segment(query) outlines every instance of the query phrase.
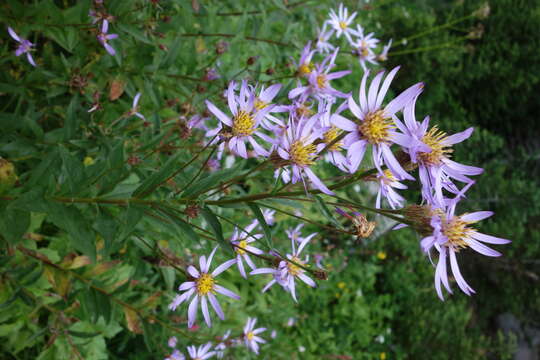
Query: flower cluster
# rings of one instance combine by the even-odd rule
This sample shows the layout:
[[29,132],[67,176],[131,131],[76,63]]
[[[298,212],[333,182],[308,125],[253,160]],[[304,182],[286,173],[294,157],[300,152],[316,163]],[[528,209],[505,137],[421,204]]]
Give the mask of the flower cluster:
[[[192,345],[186,347],[189,355],[189,359],[194,360],[203,360],[211,358],[215,356],[218,358],[223,358],[225,354],[225,350],[230,347],[242,346],[243,343],[247,349],[257,354],[259,353],[259,344],[263,344],[267,342],[262,338],[259,335],[267,330],[266,328],[255,328],[255,325],[258,319],[248,317],[247,321],[242,334],[236,337],[231,337],[231,330],[229,330],[220,338],[218,343],[214,346],[211,341],[198,347]],[[180,350],[176,349],[177,345],[177,338],[173,336],[168,341],[168,345],[172,350],[172,352],[164,360],[186,360],[185,356]],[[275,331],[273,331],[272,337],[275,337]]]
[[362,68],[366,70],[368,64],[376,65],[380,61],[386,61],[388,57],[388,53],[392,43],[392,39],[389,40],[387,44],[378,49],[380,40],[374,37],[374,32],[366,34],[364,28],[357,22],[355,30],[353,22],[358,14],[355,12],[350,15],[347,8],[340,4],[337,13],[332,9],[329,14],[329,19],[325,21],[322,28],[318,34],[316,48],[323,52],[328,52],[336,48],[329,41],[334,34],[338,40],[343,34],[347,41],[348,45],[353,49],[353,54],[356,55]]
[[[208,111],[220,120],[217,128],[206,128],[207,135],[220,136],[222,151],[226,145],[232,154],[245,158],[261,158],[272,161],[276,168],[275,175],[285,183],[301,182],[308,193],[308,182],[318,191],[333,196],[335,191],[321,180],[314,170],[319,162],[327,161],[343,172],[377,184],[376,208],[382,208],[384,199],[393,210],[403,209],[406,200],[397,192],[408,187],[403,181],[415,181],[413,170],[417,169],[424,206],[432,218],[427,227],[430,233],[422,242],[422,250],[429,255],[432,250],[438,251],[440,260],[436,272],[436,289],[441,298],[440,281],[449,289],[445,268],[446,255],[450,256],[453,274],[461,289],[469,295],[471,290],[461,277],[454,255],[461,249],[469,247],[487,256],[499,256],[498,252],[485,250],[478,241],[495,241],[474,238],[475,231],[467,226],[470,222],[454,215],[455,207],[474,182],[470,177],[482,173],[482,168],[461,164],[451,159],[453,145],[466,140],[473,132],[472,128],[449,136],[436,126],[430,127],[429,116],[419,123],[415,117],[415,105],[424,89],[422,81],[412,85],[393,98],[387,99],[392,82],[399,70],[399,66],[388,71],[380,71],[372,77],[370,70],[365,70],[359,85],[358,95],[343,92],[335,88],[331,81],[347,76],[351,70],[334,71],[339,48],[322,46],[320,39],[315,49],[308,42],[296,63],[297,84],[288,94],[289,103],[275,103],[281,84],[275,84],[266,88],[242,82],[239,88],[235,82],[230,83],[225,95],[229,111],[224,112],[212,102],[206,101]],[[297,256],[307,243],[301,242],[287,257],[291,261],[282,261],[277,268],[256,268],[245,251],[247,244],[262,235],[253,236],[251,240],[243,240],[246,235],[235,232],[233,243],[237,248],[237,263],[242,276],[246,276],[243,260],[252,269],[251,274],[271,274],[273,278],[264,290],[277,282],[296,299],[294,279],[298,278],[310,286],[316,285],[304,272],[303,261]],[[360,43],[371,59],[378,40],[371,34],[365,36],[360,26],[355,30],[350,26],[357,13],[348,16],[348,10],[340,4],[338,12],[333,12],[321,31],[325,38],[345,36],[351,44]],[[366,174],[360,171],[365,155],[369,153],[373,169]],[[260,250],[251,246],[251,254],[258,254]],[[323,59],[316,63],[318,55]]]

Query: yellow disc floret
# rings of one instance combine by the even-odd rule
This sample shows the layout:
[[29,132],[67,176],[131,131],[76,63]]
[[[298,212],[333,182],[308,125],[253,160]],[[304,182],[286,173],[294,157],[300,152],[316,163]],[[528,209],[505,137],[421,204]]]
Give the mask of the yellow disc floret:
[[304,76],[310,74],[314,68],[314,65],[309,62],[308,62],[301,64],[298,68],[298,74],[302,76]]
[[347,28],[348,24],[347,26],[346,22],[342,21],[339,22],[339,27],[343,30],[347,29]]
[[255,335],[253,332],[248,332],[246,335],[247,340],[252,340]]
[[387,117],[383,110],[377,110],[377,111],[368,113],[365,118],[358,127],[358,129],[362,136],[367,141],[372,144],[376,144],[387,143],[390,139],[390,135],[389,131],[395,127],[393,120],[389,117]]
[[302,166],[308,166],[313,164],[314,162],[315,153],[316,149],[315,145],[311,144],[305,145],[300,139],[292,144],[289,151],[290,157],[291,162],[297,165]]
[[322,89],[326,88],[328,84],[328,80],[327,79],[326,74],[319,74],[316,78],[317,87],[321,89]]
[[255,121],[252,115],[246,111],[240,110],[237,114],[233,119],[233,124],[232,129],[233,135],[238,136],[248,136],[252,134],[255,130]]
[[[294,264],[292,262],[287,262],[287,266],[289,274],[293,275],[291,276],[296,276],[304,272],[304,271],[301,267]],[[301,265],[304,265],[305,263],[301,261],[298,257],[295,256],[291,258],[291,261]]]
[[235,248],[235,250],[239,255],[243,255],[247,252],[244,250],[248,245],[246,240],[243,240],[239,242]]
[[[323,136],[323,140],[325,144],[329,144],[333,142],[339,135],[339,129],[334,126],[332,126],[329,130],[325,132]],[[338,141],[330,146],[328,149],[330,151],[337,151],[341,150],[342,142]]]
[[474,230],[468,227],[469,222],[462,220],[461,217],[455,216],[448,222],[443,221],[442,231],[444,235],[448,238],[448,242],[443,245],[453,248],[454,251],[458,251],[469,246],[464,239],[469,237],[469,236]]
[[196,279],[196,290],[198,295],[203,296],[209,293],[214,291],[214,287],[215,281],[212,275],[206,273],[202,273],[198,279]]
[[258,98],[256,98],[254,102],[254,106],[257,111],[261,110],[267,107],[268,105],[269,104],[265,102]]
[[431,148],[431,152],[427,153],[421,153],[418,155],[420,162],[426,165],[436,165],[440,164],[443,158],[447,158],[453,150],[449,148],[442,144],[442,142],[446,137],[446,133],[441,131],[434,125],[423,137],[422,142]]

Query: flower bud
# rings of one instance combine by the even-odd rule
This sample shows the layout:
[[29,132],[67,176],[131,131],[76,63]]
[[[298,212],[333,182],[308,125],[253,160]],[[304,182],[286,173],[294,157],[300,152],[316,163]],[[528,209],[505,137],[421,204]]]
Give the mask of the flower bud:
[[0,157],[0,194],[2,194],[14,186],[18,179],[15,169],[14,165],[10,162]]

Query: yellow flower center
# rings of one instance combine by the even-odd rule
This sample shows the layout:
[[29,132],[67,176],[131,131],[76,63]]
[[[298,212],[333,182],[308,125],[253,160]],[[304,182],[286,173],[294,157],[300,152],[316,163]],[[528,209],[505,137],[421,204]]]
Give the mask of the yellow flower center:
[[369,51],[367,47],[361,47],[359,52],[361,57],[364,58],[365,58],[369,55]]
[[215,281],[212,275],[206,273],[202,273],[198,279],[196,279],[196,290],[198,294],[198,295],[203,296],[209,293],[214,291],[214,287]]
[[236,252],[240,255],[242,255],[246,253],[246,251],[244,250],[247,246],[247,241],[245,240],[243,240],[239,242],[235,248]]
[[469,223],[460,218],[462,217],[454,216],[450,222],[445,222],[443,217],[443,222],[442,231],[444,235],[448,238],[448,242],[443,245],[448,247],[452,247],[454,251],[458,251],[469,246],[464,239],[468,237],[474,230],[468,227]]
[[[291,275],[296,276],[299,274],[303,273],[304,271],[302,268],[290,262],[287,262],[287,265],[288,271]],[[294,262],[304,266],[306,264],[297,257],[295,256],[293,257],[292,257],[291,261],[295,261]]]
[[268,106],[268,103],[267,103],[263,101],[258,98],[256,98],[254,102],[254,107],[255,107],[257,111],[261,110]]
[[378,176],[379,180],[383,182],[388,185],[389,184],[395,181],[396,181],[396,179],[390,170],[391,169],[387,169],[383,171],[383,175],[380,175]]
[[311,109],[306,106],[302,104],[303,105],[299,105],[296,109],[296,114],[300,117],[305,117],[313,115],[314,113]]
[[305,145],[300,139],[292,144],[289,153],[291,162],[297,165],[302,166],[308,166],[313,164],[315,155],[316,148],[314,144]]
[[255,335],[253,332],[249,332],[246,334],[246,338],[249,340],[252,340]]
[[345,22],[341,21],[339,23],[339,27],[343,30],[347,29],[347,24]]
[[327,78],[325,74],[321,74],[316,77],[317,86],[318,88],[322,89],[326,88],[328,83]]
[[[339,129],[332,125],[331,129],[324,133],[323,138],[323,140],[325,144],[329,144],[333,142],[339,135]],[[327,149],[330,151],[337,151],[341,150],[342,142],[338,141],[332,145]]]
[[443,158],[447,157],[454,151],[441,143],[446,137],[446,133],[442,132],[434,125],[423,137],[421,141],[430,147],[432,151],[429,153],[420,153],[418,156],[421,163],[428,165],[436,165],[440,164]]
[[252,134],[255,130],[254,125],[255,125],[255,121],[252,115],[246,111],[240,110],[237,114],[233,119],[233,124],[232,131],[235,136],[248,136]]
[[304,63],[298,67],[298,73],[302,76],[306,75],[311,73],[314,68],[314,65],[313,65],[310,62]]
[[358,129],[362,136],[367,141],[372,144],[379,144],[384,143],[389,141],[389,130],[395,127],[393,120],[389,117],[386,116],[383,110],[378,110],[372,113],[368,113],[364,120],[359,124]]

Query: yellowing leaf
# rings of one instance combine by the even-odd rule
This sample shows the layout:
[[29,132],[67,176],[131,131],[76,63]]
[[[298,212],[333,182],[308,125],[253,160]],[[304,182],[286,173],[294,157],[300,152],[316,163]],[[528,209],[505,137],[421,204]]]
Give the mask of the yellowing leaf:
[[140,320],[138,315],[135,311],[130,308],[124,306],[123,308],[126,319],[128,329],[132,332],[138,334],[142,334],[143,332],[141,328],[141,325]]

